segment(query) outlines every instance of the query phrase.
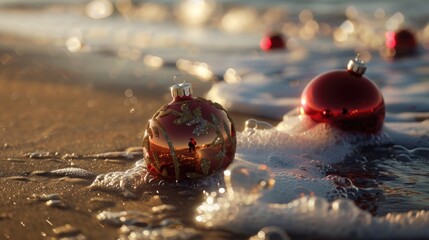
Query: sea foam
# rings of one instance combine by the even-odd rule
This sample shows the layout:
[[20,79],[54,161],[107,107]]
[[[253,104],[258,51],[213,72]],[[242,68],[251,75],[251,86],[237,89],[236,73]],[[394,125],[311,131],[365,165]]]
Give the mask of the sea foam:
[[[427,133],[427,122],[406,124],[402,123],[386,124],[381,132],[373,135],[353,134],[341,131],[324,124],[314,124],[308,117],[298,116],[286,116],[277,127],[258,129],[258,124],[252,123],[238,137],[237,161],[227,170],[230,175],[226,179],[226,191],[207,193],[206,200],[198,207],[196,221],[208,228],[222,229],[243,234],[253,234],[265,227],[275,226],[294,236],[332,238],[429,238],[429,211],[411,211],[404,213],[390,213],[384,216],[374,217],[368,212],[359,208],[348,196],[348,192],[358,192],[359,188],[353,185],[350,179],[333,175],[326,175],[331,165],[342,161],[351,154],[359,156],[361,147],[386,147],[398,144],[404,144],[414,151],[421,148],[424,156],[428,148]],[[260,166],[265,166],[273,173],[269,178],[276,181],[272,189],[257,188],[259,184],[268,182],[266,174],[261,174]],[[250,186],[244,175],[253,176],[254,187]],[[255,193],[254,189],[261,189],[260,193]]]
[[294,110],[291,114],[285,115],[283,121],[276,126],[253,119],[247,120],[245,130],[237,134],[238,145],[235,162],[225,171],[226,179],[222,184],[222,174],[197,182],[166,182],[155,178],[148,173],[143,160],[137,161],[134,167],[124,172],[115,172],[99,175],[92,184],[92,188],[117,191],[128,197],[133,197],[152,184],[160,185],[211,186],[218,190],[207,194],[205,199],[197,209],[195,220],[205,228],[223,229],[236,233],[250,235],[265,227],[276,226],[293,236],[332,238],[429,238],[429,213],[425,211],[411,211],[404,213],[392,213],[382,216],[374,216],[356,206],[353,200],[353,194],[359,194],[360,189],[348,178],[332,174],[332,164],[341,163],[351,155],[359,159],[362,147],[386,148],[405,145],[401,149],[409,155],[415,154],[426,157],[429,147],[427,139],[427,122],[417,123],[398,123],[386,124],[380,133],[371,135],[365,134],[347,133],[334,128],[327,124],[317,124],[307,117],[296,115]]

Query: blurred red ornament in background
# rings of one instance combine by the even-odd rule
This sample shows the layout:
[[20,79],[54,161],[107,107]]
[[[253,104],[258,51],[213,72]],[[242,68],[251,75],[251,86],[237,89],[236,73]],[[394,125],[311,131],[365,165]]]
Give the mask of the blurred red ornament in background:
[[379,131],[383,125],[385,114],[385,107],[382,94],[378,87],[372,81],[361,75],[365,72],[366,66],[358,58],[349,61],[348,70],[337,70],[324,73],[314,78],[305,88],[301,96],[301,114],[305,114],[311,117],[314,121],[328,123],[338,128],[348,131],[370,133],[375,133]]
[[279,33],[271,33],[273,34],[269,34],[263,37],[260,42],[260,48],[265,51],[269,51],[279,49],[284,49],[286,48],[286,44],[283,35]]
[[395,32],[393,31],[388,31],[385,35],[386,39],[385,43],[387,50],[387,56],[390,57],[401,57],[413,54],[416,52],[417,48],[417,42],[416,38],[412,32],[406,29],[405,29],[400,30]]
[[234,125],[228,114],[221,105],[201,98],[196,98],[192,97],[192,87],[190,83],[182,83],[171,86],[172,102],[159,109],[148,122],[145,133],[143,144],[144,157],[147,167],[150,172],[163,178],[175,180],[192,179],[208,176],[216,172],[225,170],[235,157],[236,145],[236,134]]

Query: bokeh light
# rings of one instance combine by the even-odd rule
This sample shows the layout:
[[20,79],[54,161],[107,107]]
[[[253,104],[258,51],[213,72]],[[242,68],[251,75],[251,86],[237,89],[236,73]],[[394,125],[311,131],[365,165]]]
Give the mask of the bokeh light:
[[108,0],[94,0],[90,2],[89,2],[86,7],[86,14],[90,17],[96,19],[100,19],[108,17],[112,15],[114,11],[114,7],[112,3]]

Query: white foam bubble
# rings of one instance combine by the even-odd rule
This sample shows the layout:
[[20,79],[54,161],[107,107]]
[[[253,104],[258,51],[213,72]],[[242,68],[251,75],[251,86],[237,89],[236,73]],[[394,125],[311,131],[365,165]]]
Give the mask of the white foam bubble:
[[91,188],[104,190],[118,192],[127,197],[136,197],[149,182],[152,178],[146,168],[145,164],[143,160],[138,160],[134,167],[126,171],[122,172],[121,171],[98,175],[94,181],[91,185]]
[[311,197],[306,196],[297,199],[287,204],[272,204],[260,202],[256,202],[244,205],[233,201],[227,201],[228,198],[220,196],[214,199],[212,195],[209,201],[204,202],[198,209],[197,221],[203,224],[207,227],[219,228],[238,233],[255,234],[259,229],[269,226],[276,226],[293,235],[316,238],[367,238],[375,239],[396,238],[427,238],[429,235],[429,231],[427,227],[429,223],[429,212],[423,211],[416,211],[405,213],[392,214],[382,217],[372,217],[369,213],[358,208],[351,200],[345,199],[340,199],[330,203],[323,198],[313,196]]
[[145,161],[142,159],[136,162],[133,168],[123,171],[110,172],[105,174],[101,174],[97,176],[91,185],[91,189],[116,192],[128,198],[137,198],[145,190],[151,187],[167,184],[197,188],[208,186],[217,186],[223,177],[221,172],[213,175],[209,178],[202,178],[202,179],[177,182],[166,181],[150,173],[147,168]]

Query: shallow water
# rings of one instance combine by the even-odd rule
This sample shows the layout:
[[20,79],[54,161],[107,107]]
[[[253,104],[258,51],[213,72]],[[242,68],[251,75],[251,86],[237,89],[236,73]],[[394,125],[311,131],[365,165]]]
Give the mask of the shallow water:
[[[176,69],[205,81],[214,81],[206,97],[222,104],[229,110],[259,117],[283,120],[276,126],[250,119],[247,128],[238,135],[238,147],[234,165],[229,169],[231,177],[225,184],[223,173],[201,181],[173,183],[157,179],[146,171],[140,148],[87,155],[33,151],[24,158],[46,161],[107,159],[108,163],[135,163],[128,170],[109,172],[98,175],[87,169],[71,166],[45,171],[32,171],[31,176],[65,179],[71,184],[80,180],[94,191],[112,193],[137,204],[143,203],[151,209],[115,211],[108,208],[116,203],[102,198],[91,199],[91,207],[98,222],[116,227],[121,239],[157,238],[174,239],[249,237],[268,225],[278,227],[268,231],[283,231],[293,237],[350,238],[429,238],[429,177],[427,173],[429,153],[429,83],[427,2],[414,0],[410,2],[370,1],[355,3],[344,1],[296,1],[285,3],[277,1],[184,1],[140,2],[130,9],[120,7],[104,16],[85,3],[57,4],[25,5],[26,11],[14,6],[0,11],[0,31],[25,38],[32,44],[65,49],[71,54],[93,54],[111,56],[162,71]],[[347,62],[357,51],[368,64],[367,76],[378,84],[385,98],[387,114],[384,129],[377,135],[351,134],[296,116],[296,109],[302,89],[314,77],[328,70],[344,68]],[[420,44],[418,54],[402,59],[388,59],[382,52],[384,32],[401,26],[408,26],[416,32]],[[258,51],[260,37],[269,29],[277,29],[287,36],[288,50],[268,53]],[[57,195],[36,195],[35,199],[52,208],[69,208]],[[118,72],[128,70],[124,61],[108,71],[109,79],[96,78],[102,84],[119,83]],[[65,225],[55,231],[57,236],[84,238],[75,228]],[[27,176],[6,176],[18,181],[33,181]],[[252,178],[240,175],[240,168],[250,170]],[[152,83],[155,89],[163,87],[168,80]],[[142,74],[136,67],[132,74],[138,76]],[[10,161],[23,161],[20,155]]]

